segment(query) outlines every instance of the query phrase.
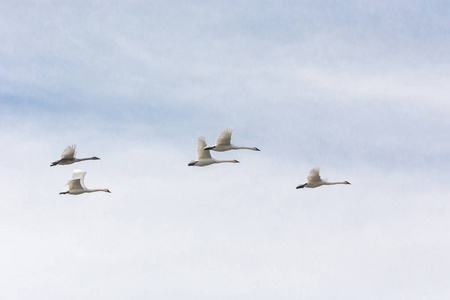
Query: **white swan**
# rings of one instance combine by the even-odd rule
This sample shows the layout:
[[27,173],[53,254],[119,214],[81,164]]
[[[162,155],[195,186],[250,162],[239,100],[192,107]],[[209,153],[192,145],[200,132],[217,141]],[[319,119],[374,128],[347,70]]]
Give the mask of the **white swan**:
[[210,151],[208,150],[204,150],[204,149],[207,145],[204,137],[199,137],[197,143],[197,159],[196,161],[192,161],[188,163],[188,166],[197,166],[201,167],[209,165],[216,163],[222,163],[226,162],[233,163],[240,163],[236,160],[217,160],[211,157]]
[[231,136],[233,131],[233,127],[228,127],[220,133],[216,140],[216,141],[215,145],[205,147],[204,150],[223,151],[242,149],[254,150],[255,151],[261,151],[256,147],[252,147],[236,146],[232,144],[231,143]]
[[84,193],[88,193],[100,191],[111,193],[108,189],[87,189],[84,184],[84,179],[86,172],[81,170],[74,170],[72,178],[66,185],[64,190],[59,193],[60,194],[67,194],[76,195]]
[[53,162],[52,162],[50,166],[61,165],[65,165],[74,164],[72,163],[88,160],[97,160],[101,159],[97,157],[84,158],[80,158],[82,159],[75,158],[76,150],[76,145],[71,145],[73,146],[68,146],[63,152],[60,160]]
[[319,174],[320,168],[316,167],[318,168],[311,169],[307,178],[307,182],[296,187],[297,189],[306,187],[309,188],[315,188],[324,185],[345,184],[351,184],[347,181],[339,182],[329,182],[325,180],[322,180]]

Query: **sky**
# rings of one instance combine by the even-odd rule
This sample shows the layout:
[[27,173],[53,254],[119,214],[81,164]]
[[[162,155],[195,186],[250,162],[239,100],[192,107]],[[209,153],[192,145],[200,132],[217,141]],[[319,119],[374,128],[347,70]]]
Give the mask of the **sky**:
[[[0,136],[1,143],[0,258],[0,299],[417,299],[449,299],[450,199],[449,177],[450,145],[448,134],[450,130],[450,3],[444,1],[255,1],[4,1],[0,2]],[[188,162],[196,159],[196,138],[204,135],[208,144],[213,144],[219,132],[233,125],[233,144],[258,147],[261,151],[211,152],[215,159],[238,159],[240,164],[221,164],[204,167],[187,167]],[[78,195],[58,195],[76,168],[86,171],[85,184],[88,188],[108,188],[112,194],[102,192]],[[348,180],[352,185],[325,186],[314,189],[295,189],[314,167],[320,167],[322,177],[334,181]],[[48,167],[71,144],[77,144],[77,157],[101,157],[99,161],[88,161],[66,166]]]

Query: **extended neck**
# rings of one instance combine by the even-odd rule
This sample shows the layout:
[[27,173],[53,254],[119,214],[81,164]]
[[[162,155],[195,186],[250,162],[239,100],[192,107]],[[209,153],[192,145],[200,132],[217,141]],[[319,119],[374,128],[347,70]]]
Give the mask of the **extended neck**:
[[324,185],[328,185],[343,184],[349,184],[348,182],[344,181],[342,182],[324,182]]
[[85,158],[75,159],[77,162],[89,160],[98,160],[101,158],[95,157],[91,157],[89,158]]
[[107,189],[89,189],[85,191],[89,193],[94,192],[98,192],[100,191],[109,193],[111,192]]
[[215,163],[239,163],[239,161],[235,160],[215,160]]
[[256,151],[260,151],[257,147],[253,147],[239,146],[234,146],[233,144],[233,149],[244,149]]

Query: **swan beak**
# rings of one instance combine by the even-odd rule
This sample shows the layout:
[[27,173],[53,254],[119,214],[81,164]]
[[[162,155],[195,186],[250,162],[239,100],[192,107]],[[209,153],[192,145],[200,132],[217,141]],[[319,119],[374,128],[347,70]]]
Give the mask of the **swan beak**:
[[194,165],[198,162],[196,161],[194,161],[189,163],[188,162],[188,166],[196,166]]
[[261,150],[255,147],[256,152],[257,151],[261,151]]
[[59,194],[61,195],[62,194],[68,194],[70,192],[60,192]]
[[106,192],[111,193],[109,189],[107,189]]
[[351,183],[347,181],[345,182],[350,185],[351,185]]
[[235,163],[241,163],[239,161],[235,160]]
[[216,146],[209,146],[207,147],[206,147],[202,150],[206,150],[205,151],[214,149]]

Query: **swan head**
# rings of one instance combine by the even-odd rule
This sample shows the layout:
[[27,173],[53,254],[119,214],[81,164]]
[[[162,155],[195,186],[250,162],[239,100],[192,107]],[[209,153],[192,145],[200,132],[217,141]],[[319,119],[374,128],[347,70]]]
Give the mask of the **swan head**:
[[343,183],[351,185],[351,183],[347,181],[346,181]]
[[109,189],[105,189],[104,191],[110,193],[111,193]]
[[100,158],[96,157],[92,157],[93,160],[100,160]]
[[235,160],[234,159],[234,163],[239,163],[239,161]]
[[262,151],[256,147],[254,147],[254,150],[257,151]]
[[192,161],[188,163],[188,166],[195,166],[195,164],[199,161]]
[[203,149],[203,150],[207,151],[205,150],[211,150],[215,148],[216,148],[215,144],[214,146],[208,146]]

